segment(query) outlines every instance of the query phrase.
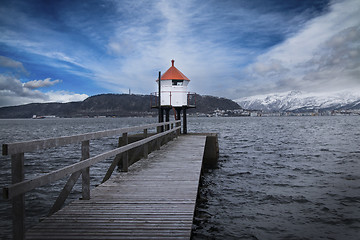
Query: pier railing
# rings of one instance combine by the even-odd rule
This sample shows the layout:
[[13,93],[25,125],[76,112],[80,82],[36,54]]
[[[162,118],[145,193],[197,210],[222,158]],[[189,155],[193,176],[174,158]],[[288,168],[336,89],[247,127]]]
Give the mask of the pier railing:
[[[196,93],[189,92],[167,91],[162,91],[161,94],[162,99],[168,104],[166,104],[164,105],[170,104],[167,106],[172,106],[172,99],[174,95],[179,94],[186,94],[186,100],[187,104],[185,106],[189,108],[195,108],[196,104]],[[150,107],[153,108],[157,108],[159,107],[159,103],[158,99],[159,95],[158,92],[154,92],[150,94]]]
[[[82,199],[86,200],[90,199],[90,177],[89,170],[92,165],[109,158],[115,157],[107,171],[102,181],[103,182],[110,178],[116,166],[121,166],[122,171],[128,171],[129,162],[129,151],[140,147],[143,152],[142,156],[147,158],[149,151],[149,143],[155,141],[158,150],[164,138],[166,142],[179,135],[181,125],[181,120],[176,121],[151,124],[139,126],[109,130],[69,136],[21,142],[7,144],[3,144],[2,149],[3,155],[11,155],[11,166],[12,184],[3,188],[3,198],[12,200],[13,230],[13,239],[25,239],[25,193],[35,188],[46,185],[70,175],[68,180],[48,214],[51,215],[56,212],[61,208],[81,174],[82,176]],[[77,143],[81,143],[81,161],[76,163],[25,181],[24,170],[25,153],[38,151]],[[118,148],[105,152],[90,158],[90,140],[98,139],[117,135],[119,138]],[[128,133],[143,131],[138,141],[130,143]],[[148,129],[156,128],[158,133],[154,134],[148,133]],[[165,131],[159,131],[159,129],[165,129]]]

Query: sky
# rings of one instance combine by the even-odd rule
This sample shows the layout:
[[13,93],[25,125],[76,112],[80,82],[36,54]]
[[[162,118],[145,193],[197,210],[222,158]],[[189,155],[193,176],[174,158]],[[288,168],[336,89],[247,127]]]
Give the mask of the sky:
[[107,93],[123,93],[148,94],[157,90],[156,80],[160,70],[163,74],[171,65],[171,59],[175,59],[175,66],[191,80],[188,88],[191,92],[235,99],[254,95],[295,90],[301,91],[330,93],[342,90],[360,91],[360,0],[354,0],[202,0],[147,0],[95,0],[48,1],[28,0],[0,0],[0,107],[39,102],[59,102],[80,101],[92,95]]

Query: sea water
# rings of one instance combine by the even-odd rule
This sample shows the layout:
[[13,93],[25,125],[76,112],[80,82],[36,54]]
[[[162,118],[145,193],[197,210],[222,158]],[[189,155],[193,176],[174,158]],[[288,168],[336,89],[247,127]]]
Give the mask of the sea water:
[[203,180],[194,231],[194,239],[354,239],[360,239],[360,117],[348,117],[304,117],[232,118],[210,119],[192,123],[192,128],[201,131],[219,131],[220,156],[218,168],[210,171],[203,176]]
[[[231,118],[188,118],[188,132],[219,132],[220,157],[217,168],[204,172],[198,202],[193,229],[193,239],[359,239],[360,229],[360,136],[359,116],[335,116],[331,117],[257,117]],[[0,120],[0,143],[6,143],[84,133],[157,122],[155,118],[99,118],[95,119],[30,119]],[[79,161],[81,153],[80,144],[67,146],[34,153],[25,154],[25,173],[27,179]],[[26,226],[32,226],[45,216],[65,183],[65,179],[48,186],[39,188],[26,194]],[[1,239],[11,238],[11,205],[9,201],[0,200],[0,215]],[[116,147],[117,143],[116,136],[90,142],[91,156]],[[10,156],[1,156],[0,161],[0,183],[1,187],[11,184]],[[91,187],[100,183],[112,159],[110,159],[91,167]],[[81,185],[77,184],[67,203],[81,196]]]

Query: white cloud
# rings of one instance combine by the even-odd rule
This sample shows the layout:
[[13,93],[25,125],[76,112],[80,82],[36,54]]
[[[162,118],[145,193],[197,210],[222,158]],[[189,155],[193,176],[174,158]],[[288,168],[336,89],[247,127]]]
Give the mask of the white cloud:
[[47,78],[43,80],[34,80],[26,82],[22,85],[26,88],[30,89],[34,89],[39,88],[52,86],[56,84],[61,82],[61,80],[57,80],[51,81],[51,78]]
[[46,100],[46,96],[44,94],[37,90],[32,90],[24,87],[20,80],[16,77],[15,76],[7,75],[0,74],[0,87],[1,95],[13,96],[16,97],[16,96],[21,97],[32,98]]
[[[62,103],[74,101],[81,101],[87,98],[89,96],[85,94],[79,94],[71,92],[65,91],[56,91],[42,92],[25,86],[20,80],[13,76],[11,76],[0,74],[0,107],[18,105],[30,103],[60,102]],[[38,85],[42,85],[55,82],[55,81],[51,82],[49,78],[44,80],[37,80],[41,82],[34,82],[37,83],[41,83]]]
[[254,82],[247,83],[247,88],[243,90],[239,89],[237,93],[243,96],[260,93],[266,93],[293,90],[302,90],[316,92],[322,92],[353,88],[360,89],[360,42],[360,3],[356,0],[348,0],[344,1],[333,1],[329,12],[313,19],[307,23],[302,31],[286,40],[285,42],[273,48],[264,54],[259,56],[256,62],[247,68],[247,77]]
[[264,77],[273,74],[275,74],[280,71],[283,72],[287,71],[287,70],[283,65],[282,61],[278,60],[270,60],[270,61],[266,63],[260,62],[255,63],[253,66],[253,70],[258,74]]
[[82,101],[89,97],[88,95],[84,94],[77,94],[72,92],[64,91],[50,91],[46,93],[45,93],[48,97],[49,98],[49,102],[59,102],[63,103],[77,101]]

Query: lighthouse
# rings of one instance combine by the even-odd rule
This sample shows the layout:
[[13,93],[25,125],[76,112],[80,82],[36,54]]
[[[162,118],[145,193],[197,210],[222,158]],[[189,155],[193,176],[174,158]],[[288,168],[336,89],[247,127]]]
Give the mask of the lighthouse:
[[171,60],[172,65],[161,77],[161,106],[164,107],[168,106],[175,107],[182,107],[188,105],[188,100],[187,96],[188,94],[187,87],[190,81],[185,75],[174,66],[174,60]]
[[[190,79],[186,77],[183,73],[174,66],[175,61],[171,59],[171,67],[160,77],[155,81],[159,84],[160,99],[160,103],[158,103],[156,107],[159,108],[159,121],[163,121],[163,112],[165,109],[166,117],[166,121],[169,121],[169,113],[171,109],[176,110],[175,114],[176,120],[180,120],[181,110],[183,113],[183,133],[186,134],[187,133],[186,110],[188,108],[195,108],[195,94],[188,92],[188,86]],[[159,96],[159,94],[155,95]]]

